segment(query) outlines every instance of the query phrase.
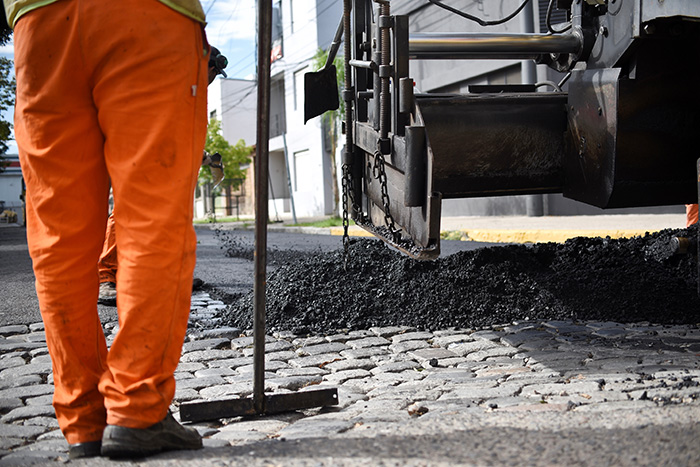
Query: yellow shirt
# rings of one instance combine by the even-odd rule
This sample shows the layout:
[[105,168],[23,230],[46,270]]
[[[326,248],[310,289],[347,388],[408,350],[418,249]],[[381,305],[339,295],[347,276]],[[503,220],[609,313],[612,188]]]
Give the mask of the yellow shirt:
[[[18,18],[25,13],[57,1],[59,0],[3,0],[6,14],[9,26],[13,28]],[[205,14],[199,0],[157,0],[162,3],[187,16],[201,23],[205,23]],[[103,0],[106,1],[117,1],[115,0]]]

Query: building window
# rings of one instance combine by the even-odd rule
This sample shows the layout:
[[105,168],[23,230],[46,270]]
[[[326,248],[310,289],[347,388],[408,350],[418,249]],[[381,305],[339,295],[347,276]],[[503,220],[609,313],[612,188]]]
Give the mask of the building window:
[[294,106],[294,110],[297,110],[303,108],[304,98],[304,75],[307,71],[308,66],[304,68],[295,72],[293,76],[294,86],[294,94],[293,96],[294,100],[293,104]]
[[294,152],[294,191],[301,191],[299,186],[303,186],[305,180],[308,182],[312,172],[312,159],[309,149],[305,150]]

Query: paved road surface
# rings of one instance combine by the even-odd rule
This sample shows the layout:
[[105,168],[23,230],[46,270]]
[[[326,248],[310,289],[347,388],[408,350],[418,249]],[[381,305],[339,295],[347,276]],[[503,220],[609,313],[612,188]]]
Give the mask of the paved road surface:
[[[700,465],[700,331],[697,326],[659,326],[648,323],[578,323],[554,321],[510,323],[484,330],[437,330],[428,333],[406,328],[377,328],[326,336],[270,335],[266,347],[266,386],[275,393],[337,387],[340,401],[336,407],[269,416],[218,420],[194,424],[206,438],[202,451],[165,453],[134,463],[138,465],[290,465],[294,466],[319,465]],[[0,329],[0,466],[65,463],[67,446],[56,426],[51,405],[51,368],[32,297],[10,293],[14,298],[2,302],[2,316],[16,308],[21,312]],[[183,402],[249,396],[252,389],[252,340],[245,331],[215,325],[225,304],[206,292],[193,293],[191,327],[177,374],[178,388],[173,411]],[[224,258],[214,238],[205,232],[201,237],[197,274],[207,282],[234,294],[249,287],[250,261]],[[8,267],[5,258],[21,259],[23,246],[0,228],[0,290],[6,294],[9,287],[25,291],[32,272],[24,266]],[[113,338],[116,327],[114,309],[100,307],[107,337]],[[318,238],[299,248],[335,248],[336,239]],[[79,465],[135,465],[99,459],[70,462]]]

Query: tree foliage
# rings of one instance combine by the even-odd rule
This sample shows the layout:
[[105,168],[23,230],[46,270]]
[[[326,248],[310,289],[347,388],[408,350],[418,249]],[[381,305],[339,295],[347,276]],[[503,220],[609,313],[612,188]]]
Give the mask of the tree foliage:
[[[225,177],[219,187],[231,186],[234,189],[238,188],[245,178],[246,174],[246,169],[241,169],[241,165],[249,163],[253,149],[245,144],[244,140],[240,139],[235,145],[231,145],[222,135],[221,122],[215,119],[211,119],[208,125],[205,149],[208,153],[213,154],[218,152],[222,157]],[[200,170],[199,177],[200,184],[212,183],[212,175],[209,166],[205,166]]]
[[[3,113],[14,105],[15,99],[15,79],[13,73],[13,61],[7,58],[0,57],[0,172],[4,171],[6,164],[5,158],[3,156],[9,147],[7,143],[11,138],[12,123],[4,119]],[[11,37],[11,30],[3,28],[0,32],[0,45],[4,45],[8,43]]]

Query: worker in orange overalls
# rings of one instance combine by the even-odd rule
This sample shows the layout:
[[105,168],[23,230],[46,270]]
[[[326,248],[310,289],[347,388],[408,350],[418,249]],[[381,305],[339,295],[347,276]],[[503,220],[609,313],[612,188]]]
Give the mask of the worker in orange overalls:
[[[116,279],[118,267],[114,217],[112,212],[108,218],[103,248],[98,263],[99,284],[98,303],[111,306],[116,306]],[[227,58],[221,54],[217,48],[211,46],[208,74],[208,84],[211,84],[217,75],[227,76],[224,69],[228,64]],[[210,166],[215,179],[213,184],[217,184],[224,178],[223,166],[221,162],[221,156],[217,153],[211,155],[205,151],[202,158],[202,165]],[[193,290],[201,286],[204,282],[197,278],[193,278]]]
[[[169,449],[198,449],[203,445],[199,433],[176,422],[168,410],[175,391],[174,375],[187,327],[196,244],[192,218],[193,195],[206,133],[206,101],[208,46],[203,29],[204,13],[198,0],[4,0],[5,12],[14,33],[16,81],[15,133],[27,189],[27,237],[48,347],[52,360],[55,390],[53,402],[58,423],[70,446],[69,457],[110,456],[142,456]],[[119,252],[119,330],[108,352],[97,310],[98,278],[96,266],[104,240],[110,179],[114,192],[116,241]]]

